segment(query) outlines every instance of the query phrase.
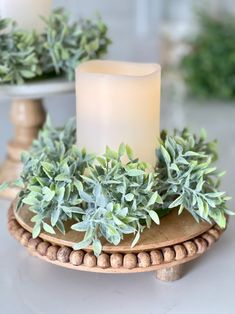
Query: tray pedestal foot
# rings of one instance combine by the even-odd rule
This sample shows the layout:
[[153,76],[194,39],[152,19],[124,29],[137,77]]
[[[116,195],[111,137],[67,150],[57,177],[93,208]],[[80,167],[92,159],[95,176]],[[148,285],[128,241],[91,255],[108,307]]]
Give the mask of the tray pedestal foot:
[[162,281],[173,281],[177,280],[181,278],[183,274],[183,265],[181,264],[182,265],[178,265],[170,267],[163,268],[156,271],[156,275],[157,279],[161,280]]

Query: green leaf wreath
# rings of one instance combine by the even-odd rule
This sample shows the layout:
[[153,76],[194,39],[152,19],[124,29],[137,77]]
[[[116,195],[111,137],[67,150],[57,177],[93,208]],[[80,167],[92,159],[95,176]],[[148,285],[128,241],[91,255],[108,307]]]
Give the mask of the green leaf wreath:
[[190,49],[189,53],[184,56],[181,63],[181,68],[185,81],[188,86],[190,93],[197,97],[208,98],[233,99],[235,96],[235,82],[234,78],[235,64],[235,17],[231,14],[223,12],[218,16],[214,16],[203,11],[198,11],[198,20],[199,28],[198,33],[190,38],[187,42],[189,45]]
[[136,159],[129,145],[121,144],[117,152],[108,147],[102,157],[89,154],[84,150],[79,150],[75,143],[76,134],[75,119],[70,120],[63,129],[55,129],[48,118],[46,123],[37,140],[34,141],[31,151],[22,154],[23,169],[20,180],[16,183],[22,186],[22,190],[19,195],[17,209],[27,204],[29,211],[33,212],[32,222],[34,222],[33,237],[37,237],[42,230],[54,234],[57,230],[66,234],[65,221],[72,221],[72,229],[79,232],[84,232],[84,239],[75,245],[74,249],[80,249],[92,244],[95,254],[99,255],[102,249],[101,238],[117,246],[126,234],[133,234],[132,247],[137,243],[144,229],[150,227],[152,223],[160,224],[160,218],[168,213],[174,208],[178,208],[179,215],[186,209],[197,221],[202,220],[210,223],[215,222],[223,229],[226,225],[226,214],[233,214],[227,210],[226,202],[229,198],[225,193],[218,191],[219,180],[221,175],[212,164],[216,158],[216,142],[206,142],[204,130],[199,137],[192,134],[185,128],[182,132],[176,131],[171,135],[164,131],[161,135],[161,145],[156,151],[158,161],[154,172],[148,172],[149,165]]
[[66,76],[68,80],[74,80],[74,70],[79,63],[91,59],[96,59],[102,57],[107,51],[108,46],[111,42],[107,35],[107,27],[99,16],[95,20],[81,19],[77,22],[71,22],[69,15],[64,9],[60,8],[53,11],[51,15],[47,18],[43,18],[45,25],[44,30],[42,34],[36,34],[35,31],[30,32],[19,29],[16,23],[10,19],[0,19],[0,84],[21,84],[30,79],[54,77],[59,75]]

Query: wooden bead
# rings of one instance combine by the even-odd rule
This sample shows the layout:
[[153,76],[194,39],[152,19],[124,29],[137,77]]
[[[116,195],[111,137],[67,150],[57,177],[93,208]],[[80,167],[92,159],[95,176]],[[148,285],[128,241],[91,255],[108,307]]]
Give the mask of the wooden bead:
[[78,266],[82,264],[83,262],[84,255],[84,251],[80,250],[75,251],[77,250],[73,251],[72,251],[70,255],[70,263],[76,266]]
[[27,232],[24,232],[20,240],[20,243],[24,246],[28,246],[29,241],[32,237],[31,233],[30,233],[26,231]]
[[222,230],[218,225],[214,225],[213,229],[215,229],[219,232],[221,233],[221,229]]
[[11,210],[8,211],[8,222],[15,221],[15,216],[13,211],[11,207]]
[[217,240],[218,240],[220,236],[220,232],[216,229],[214,228],[212,229],[211,229],[207,232],[210,234]]
[[136,267],[137,265],[137,259],[135,254],[129,253],[124,256],[123,264],[124,268],[131,269]]
[[112,267],[114,268],[118,268],[122,267],[123,263],[123,255],[119,253],[113,253],[110,258],[110,262]]
[[55,261],[57,258],[57,253],[59,249],[59,246],[54,245],[50,245],[52,246],[49,246],[47,250],[46,255],[48,258],[49,259],[53,261]]
[[16,220],[13,220],[9,222],[8,225],[8,230],[13,233],[15,233],[17,229],[21,228],[20,227],[18,223],[17,224]]
[[95,267],[97,262],[95,261],[97,261],[96,256],[92,253],[86,253],[84,257],[84,265],[88,267]]
[[138,262],[138,266],[141,267],[145,268],[150,266],[151,263],[150,256],[147,252],[140,252],[140,254],[139,252],[137,256]]
[[194,242],[190,241],[187,241],[183,243],[184,247],[186,248],[187,254],[190,257],[196,254],[197,252],[197,247]]
[[105,253],[102,253],[102,254],[98,256],[97,261],[97,266],[101,267],[102,268],[106,268],[110,267],[110,262],[109,255]]
[[69,257],[72,250],[71,248],[67,247],[63,247],[59,248],[59,249],[57,253],[57,257],[58,261],[63,262],[61,263],[65,263],[69,262]]
[[45,256],[47,252],[47,250],[50,245],[48,242],[44,241],[42,241],[42,242],[38,244],[37,249],[37,251],[40,255]]
[[176,260],[180,260],[186,257],[187,253],[185,247],[183,245],[179,244],[174,246],[175,254],[175,258]]
[[167,248],[163,248],[162,251],[164,259],[164,262],[169,262],[173,261],[175,257],[175,253],[173,249],[169,247],[165,247]]
[[207,249],[207,243],[204,239],[200,238],[196,238],[195,240],[194,238],[194,241],[197,247],[197,251],[199,254],[204,253]]
[[41,240],[38,236],[37,238],[33,239],[35,238],[31,238],[28,243],[28,248],[32,250],[36,250],[37,246],[38,246],[38,244],[42,242],[42,238]]
[[25,231],[25,228],[24,230],[21,226],[20,228],[16,230],[15,234],[15,238],[18,240],[20,240],[22,236]]
[[163,256],[160,250],[153,250],[155,251],[151,251],[150,254],[151,261],[152,265],[158,265],[162,263],[164,261]]
[[202,238],[206,240],[209,246],[210,246],[215,242],[215,238],[210,234],[208,233],[206,233],[202,235]]

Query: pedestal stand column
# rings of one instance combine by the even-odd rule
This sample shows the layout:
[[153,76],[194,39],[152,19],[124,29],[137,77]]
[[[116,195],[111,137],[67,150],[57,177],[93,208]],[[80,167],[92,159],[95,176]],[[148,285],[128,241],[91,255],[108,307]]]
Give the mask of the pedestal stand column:
[[[7,181],[7,182],[11,182],[19,178],[22,167],[21,163],[20,158],[22,152],[29,149],[33,141],[37,136],[39,130],[44,123],[46,114],[42,103],[42,99],[14,99],[11,108],[11,120],[15,128],[15,137],[8,143],[7,148],[7,155],[6,159],[3,163],[0,168],[0,183]],[[3,197],[11,199],[15,197],[18,192],[18,188],[8,188],[0,193],[0,197]]]

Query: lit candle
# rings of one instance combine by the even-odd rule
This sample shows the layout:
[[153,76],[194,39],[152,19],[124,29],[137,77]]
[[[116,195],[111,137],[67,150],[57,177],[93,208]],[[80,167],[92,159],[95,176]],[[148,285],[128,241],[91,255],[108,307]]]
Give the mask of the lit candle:
[[117,150],[119,145],[123,143],[127,144],[132,147],[136,157],[143,161],[150,163],[154,166],[156,161],[155,152],[160,130],[160,78],[161,70],[159,65],[155,64],[147,64],[97,60],[85,62],[77,67],[76,74],[77,125],[77,143],[80,148],[85,147],[88,151],[99,155],[104,153],[107,145],[112,149]]
[[16,21],[20,28],[30,31],[34,29],[38,32],[42,32],[44,23],[39,16],[43,16],[47,17],[50,13],[51,9],[51,4],[52,0],[33,0],[35,1],[29,0],[0,0],[0,17],[3,18],[10,17]]

